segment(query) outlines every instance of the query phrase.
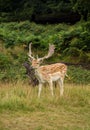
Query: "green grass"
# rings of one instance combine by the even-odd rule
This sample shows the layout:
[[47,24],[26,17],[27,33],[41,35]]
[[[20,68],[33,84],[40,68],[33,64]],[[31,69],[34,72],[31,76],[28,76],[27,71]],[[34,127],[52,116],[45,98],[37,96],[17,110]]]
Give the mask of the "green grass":
[[17,84],[10,84],[12,83],[4,84],[0,84],[0,130],[90,130],[90,86],[83,86],[72,84],[65,84],[65,90],[63,98],[59,96],[59,88],[54,88],[54,97],[52,97],[50,91],[48,87],[44,88],[43,88],[40,99],[37,98],[38,88],[39,87],[33,88],[27,84],[19,82],[15,83]]

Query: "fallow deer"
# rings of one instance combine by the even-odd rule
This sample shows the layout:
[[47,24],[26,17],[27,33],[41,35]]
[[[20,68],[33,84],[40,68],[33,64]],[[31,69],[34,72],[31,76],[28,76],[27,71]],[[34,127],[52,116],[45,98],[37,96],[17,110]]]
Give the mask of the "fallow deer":
[[30,61],[32,66],[35,70],[35,74],[37,78],[39,81],[39,86],[38,97],[40,97],[41,92],[43,84],[46,83],[48,83],[50,87],[52,96],[53,96],[53,82],[58,82],[58,84],[60,88],[60,94],[62,97],[64,89],[63,83],[67,70],[67,66],[65,64],[61,63],[57,63],[48,65],[40,66],[40,65],[43,60],[48,58],[52,56],[54,52],[55,48],[55,46],[53,45],[49,45],[49,50],[47,55],[41,58],[34,58],[32,55],[31,48],[31,44],[33,43],[30,43],[29,46],[29,51],[28,55],[29,57],[29,61]]

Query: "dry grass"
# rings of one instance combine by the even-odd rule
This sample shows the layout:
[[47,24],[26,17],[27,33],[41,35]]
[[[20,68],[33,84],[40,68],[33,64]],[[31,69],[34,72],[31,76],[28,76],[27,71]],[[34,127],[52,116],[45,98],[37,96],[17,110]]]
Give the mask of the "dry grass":
[[69,84],[65,84],[65,89],[64,96],[61,98],[59,95],[59,89],[58,87],[54,89],[55,95],[52,99],[52,97],[49,88],[43,88],[42,94],[40,99],[37,98],[38,87],[34,88],[31,87],[27,84],[19,82],[15,83],[17,84],[10,84],[12,83],[4,84],[0,84],[0,130],[90,130],[90,86],[84,86]]

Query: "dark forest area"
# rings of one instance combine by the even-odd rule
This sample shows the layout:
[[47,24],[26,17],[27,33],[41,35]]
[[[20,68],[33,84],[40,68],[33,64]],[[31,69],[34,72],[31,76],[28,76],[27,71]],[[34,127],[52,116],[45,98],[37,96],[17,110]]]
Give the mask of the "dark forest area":
[[22,0],[4,0],[6,1],[0,0],[0,20],[3,21],[22,21],[28,20],[33,21],[39,23],[53,23],[64,22],[73,24],[80,20],[81,18],[87,21],[90,16],[90,1],[88,0],[55,0]]

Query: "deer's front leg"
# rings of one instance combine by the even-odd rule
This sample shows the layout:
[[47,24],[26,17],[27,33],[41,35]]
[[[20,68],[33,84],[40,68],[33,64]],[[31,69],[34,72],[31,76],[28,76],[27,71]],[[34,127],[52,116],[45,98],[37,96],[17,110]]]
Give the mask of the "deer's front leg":
[[42,87],[42,83],[40,83],[39,86],[38,97],[40,98]]

